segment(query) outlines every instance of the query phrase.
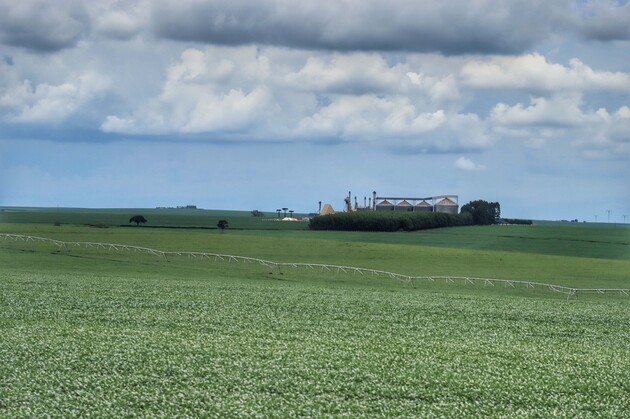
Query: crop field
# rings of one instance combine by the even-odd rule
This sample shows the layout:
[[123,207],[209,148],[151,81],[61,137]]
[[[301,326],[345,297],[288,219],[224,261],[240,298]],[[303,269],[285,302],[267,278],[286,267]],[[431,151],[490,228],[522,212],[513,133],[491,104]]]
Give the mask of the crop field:
[[[211,229],[216,229],[218,221],[222,219],[227,219],[231,228],[242,229],[291,230],[308,228],[308,222],[276,222],[278,216],[276,212],[266,212],[263,217],[254,217],[247,211],[214,210],[174,208],[154,209],[136,209],[132,208],[122,209],[44,208],[16,207],[0,207],[0,223],[29,223],[73,225],[112,226],[132,225],[128,220],[135,215],[144,215],[148,222],[142,227],[169,227]],[[304,214],[294,214],[299,217]]]
[[[543,290],[432,282],[408,284],[386,277],[287,268],[277,269],[255,264],[85,248],[59,248],[51,244],[0,240],[0,417],[84,416],[134,416],[155,417],[194,416],[248,417],[255,416],[444,416],[625,417],[630,411],[630,296],[611,294],[580,295],[577,299]],[[538,281],[581,287],[630,288],[629,229],[604,226],[524,226],[456,228],[414,233],[352,233],[265,229],[226,230],[138,228],[96,228],[68,223],[57,226],[43,222],[28,224],[14,220],[0,224],[0,233],[24,234],[61,240],[128,244],[165,250],[215,252],[284,261],[340,264],[387,270],[405,274],[464,275]]]

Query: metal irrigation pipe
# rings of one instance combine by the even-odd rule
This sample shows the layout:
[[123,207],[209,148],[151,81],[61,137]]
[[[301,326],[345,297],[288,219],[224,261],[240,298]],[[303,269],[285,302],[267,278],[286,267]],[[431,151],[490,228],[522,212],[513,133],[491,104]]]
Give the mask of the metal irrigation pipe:
[[4,233],[0,233],[0,238],[14,241],[51,243],[59,247],[93,247],[100,249],[121,251],[122,250],[142,252],[158,256],[180,256],[197,257],[220,260],[251,262],[274,268],[289,267],[295,268],[304,267],[311,269],[320,268],[332,272],[336,270],[337,272],[370,273],[374,275],[381,275],[411,283],[413,286],[413,280],[428,280],[433,282],[437,279],[442,279],[451,282],[455,280],[462,280],[466,283],[474,284],[474,281],[479,281],[492,286],[496,283],[502,283],[507,287],[508,285],[514,288],[514,284],[524,285],[529,288],[541,287],[570,296],[575,296],[579,293],[594,292],[601,294],[617,292],[621,295],[630,295],[630,289],[620,288],[575,288],[539,282],[490,278],[447,276],[411,276],[388,271],[359,267],[315,263],[293,262],[278,262],[252,257],[214,253],[178,251],[163,251],[145,247],[119,244],[92,242],[68,242],[41,237]]

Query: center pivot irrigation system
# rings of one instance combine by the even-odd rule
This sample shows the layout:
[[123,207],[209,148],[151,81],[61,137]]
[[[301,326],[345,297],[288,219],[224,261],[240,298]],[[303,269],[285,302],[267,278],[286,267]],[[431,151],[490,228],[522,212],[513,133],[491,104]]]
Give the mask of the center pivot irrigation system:
[[413,285],[415,280],[433,281],[440,280],[453,283],[457,281],[470,284],[481,283],[485,286],[494,286],[501,283],[506,287],[514,288],[518,285],[528,288],[541,288],[564,294],[568,297],[577,297],[578,293],[596,293],[600,294],[613,293],[630,296],[630,289],[624,288],[576,288],[531,281],[455,276],[412,276],[381,270],[357,267],[314,263],[292,262],[277,262],[251,257],[215,253],[180,251],[165,251],[144,247],[129,245],[92,242],[69,242],[34,236],[0,233],[0,238],[6,240],[28,242],[41,242],[51,244],[60,248],[77,247],[93,248],[105,250],[139,252],[166,258],[170,256],[184,256],[192,258],[208,259],[218,261],[253,262],[267,267],[279,269],[283,267],[318,269],[324,272],[350,273],[354,274],[384,276],[403,281]]

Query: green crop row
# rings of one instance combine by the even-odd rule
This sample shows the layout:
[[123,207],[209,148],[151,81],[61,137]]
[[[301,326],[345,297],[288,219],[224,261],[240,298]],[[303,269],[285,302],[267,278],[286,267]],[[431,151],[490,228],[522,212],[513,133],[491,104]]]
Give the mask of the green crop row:
[[311,219],[309,227],[313,230],[363,231],[383,231],[387,232],[404,231],[414,231],[445,227],[473,225],[473,218],[469,213],[457,214],[451,214],[431,212],[406,213],[394,212],[380,212],[366,211],[364,212],[338,213],[315,217]]

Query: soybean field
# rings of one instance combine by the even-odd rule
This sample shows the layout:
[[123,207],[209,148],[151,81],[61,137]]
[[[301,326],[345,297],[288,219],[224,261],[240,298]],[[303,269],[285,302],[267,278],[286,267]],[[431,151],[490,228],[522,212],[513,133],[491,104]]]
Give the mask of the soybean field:
[[[622,295],[586,295],[571,299],[544,290],[430,282],[412,285],[387,277],[287,268],[186,257],[169,257],[91,248],[58,248],[49,244],[0,240],[0,417],[78,416],[129,416],[152,417],[193,416],[249,417],[254,416],[453,416],[624,417],[630,410],[630,298]],[[539,280],[559,285],[628,288],[630,284],[629,229],[600,226],[514,226],[441,229],[429,232],[371,234],[272,229],[219,230],[159,228],[97,228],[76,224],[28,223],[0,222],[0,233],[24,234],[66,241],[88,241],[143,246],[169,251],[217,252],[288,262],[334,263],[413,274],[458,275]]]

